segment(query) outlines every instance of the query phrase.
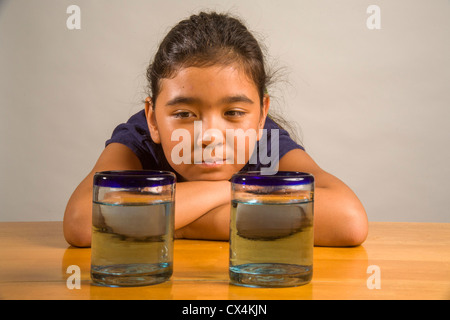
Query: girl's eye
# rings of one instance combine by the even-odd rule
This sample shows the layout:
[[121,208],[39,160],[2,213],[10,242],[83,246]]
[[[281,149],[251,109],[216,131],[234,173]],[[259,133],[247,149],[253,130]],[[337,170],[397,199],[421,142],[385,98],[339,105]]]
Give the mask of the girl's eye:
[[239,117],[245,115],[245,112],[237,110],[228,110],[230,111],[226,111],[225,114],[227,116],[235,117]]
[[188,111],[179,111],[181,112],[177,112],[172,115],[176,118],[184,119],[193,116],[193,113]]

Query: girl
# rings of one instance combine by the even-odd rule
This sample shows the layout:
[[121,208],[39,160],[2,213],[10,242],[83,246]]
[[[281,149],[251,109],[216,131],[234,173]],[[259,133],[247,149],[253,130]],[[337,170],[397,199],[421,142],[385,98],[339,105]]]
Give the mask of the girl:
[[[367,218],[364,208],[354,193],[340,180],[320,168],[301,147],[290,138],[288,133],[276,124],[268,115],[270,100],[266,90],[269,78],[265,70],[263,54],[257,41],[240,21],[227,15],[212,13],[200,13],[180,22],[165,37],[147,71],[150,91],[145,101],[145,109],[130,118],[128,122],[117,126],[92,170],[76,189],[68,202],[64,218],[64,235],[69,244],[76,246],[89,246],[91,239],[92,181],[95,172],[110,170],[169,170],[176,173],[178,180],[176,189],[175,234],[176,238],[227,240],[229,232],[230,192],[230,177],[240,170],[259,170],[264,167],[261,160],[249,161],[251,155],[261,147],[262,133],[267,132],[267,152],[273,155],[278,151],[277,167],[279,171],[301,171],[313,174],[315,178],[315,214],[314,229],[315,245],[328,246],[352,246],[361,244],[365,240],[368,230]],[[256,143],[252,143],[250,135],[243,135],[245,141],[244,150],[239,149],[236,134],[232,144],[226,143],[226,131],[236,132],[257,132]],[[189,149],[180,148],[181,138],[175,132],[190,133]],[[269,137],[277,137],[276,151],[270,141]],[[200,161],[194,158],[195,151],[202,150]],[[230,162],[224,155],[234,154]],[[225,148],[227,153],[216,151]],[[237,161],[240,155],[245,161]]]

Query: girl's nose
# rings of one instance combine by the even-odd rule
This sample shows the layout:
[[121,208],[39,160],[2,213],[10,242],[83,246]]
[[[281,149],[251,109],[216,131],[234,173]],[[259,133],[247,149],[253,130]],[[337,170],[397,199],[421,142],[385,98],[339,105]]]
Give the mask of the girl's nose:
[[213,147],[219,146],[223,144],[223,136],[222,132],[218,129],[213,127],[214,128],[209,128],[205,130],[204,129],[203,136],[201,144],[202,142],[202,147],[206,147],[208,146],[212,148]]
[[198,121],[194,124],[195,140],[195,145],[198,147],[205,147],[212,144],[216,145],[219,144],[223,144],[224,140],[224,131],[225,133],[224,127],[220,120],[213,116],[205,117]]

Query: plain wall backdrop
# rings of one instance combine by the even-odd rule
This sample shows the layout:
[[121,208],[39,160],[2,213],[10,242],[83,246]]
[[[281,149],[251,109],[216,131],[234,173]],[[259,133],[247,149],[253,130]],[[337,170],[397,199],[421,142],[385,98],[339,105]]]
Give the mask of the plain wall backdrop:
[[[282,77],[270,91],[279,114],[294,122],[307,151],[322,168],[340,178],[354,190],[365,206],[370,221],[450,222],[449,206],[450,152],[450,0],[399,0],[395,1],[361,0],[273,1],[269,0],[209,1],[94,0],[90,1],[38,0],[0,1],[0,221],[62,220],[67,201],[75,188],[91,169],[115,127],[141,109],[146,90],[145,71],[162,38],[179,21],[203,9],[230,12],[240,17],[266,46],[269,64],[283,69]],[[81,8],[81,30],[69,30],[65,24],[70,15],[65,11],[73,3]],[[371,14],[366,11],[371,4],[380,7],[381,29],[369,29],[366,23]]]

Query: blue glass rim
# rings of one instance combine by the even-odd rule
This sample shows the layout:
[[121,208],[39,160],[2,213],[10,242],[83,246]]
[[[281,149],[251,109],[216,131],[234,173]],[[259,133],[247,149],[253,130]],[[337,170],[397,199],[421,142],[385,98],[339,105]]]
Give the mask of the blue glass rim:
[[167,185],[176,183],[176,178],[175,174],[169,171],[147,170],[117,170],[113,171],[104,171],[94,173],[93,186],[115,188],[135,188],[154,187]]
[[257,171],[251,171],[247,172],[237,173],[232,176],[230,182],[236,184],[248,185],[267,186],[292,186],[312,184],[314,183],[314,176],[308,173],[295,171],[278,171],[277,173],[270,175],[264,175]]

